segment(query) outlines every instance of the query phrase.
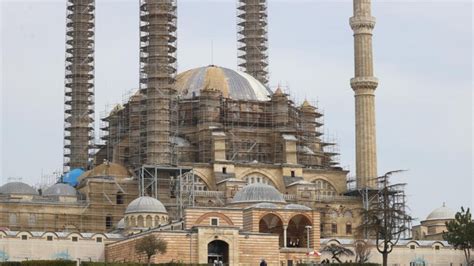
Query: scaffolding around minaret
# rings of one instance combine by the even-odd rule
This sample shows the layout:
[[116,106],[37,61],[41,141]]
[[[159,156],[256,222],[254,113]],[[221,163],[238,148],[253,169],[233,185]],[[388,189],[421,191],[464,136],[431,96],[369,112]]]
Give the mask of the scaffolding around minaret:
[[177,69],[176,62],[176,50],[177,9],[176,0],[140,0],[140,90],[144,97],[143,101],[146,106],[146,116],[141,119],[140,124],[146,136],[143,140],[143,134],[139,134],[134,142],[139,145],[146,147],[145,158],[141,161],[151,165],[171,165],[173,162],[173,148],[170,139],[174,126],[171,121],[173,112],[169,112],[172,108],[175,93],[173,86]]
[[239,67],[241,67],[243,71],[251,75],[262,83],[267,85],[269,80],[268,75],[268,58],[267,13],[267,5],[266,0],[239,0],[237,10],[238,51]]
[[65,100],[64,151],[64,172],[77,168],[87,169],[90,162],[93,147],[94,131],[94,24],[95,0],[67,0],[66,29],[66,53],[65,76]]

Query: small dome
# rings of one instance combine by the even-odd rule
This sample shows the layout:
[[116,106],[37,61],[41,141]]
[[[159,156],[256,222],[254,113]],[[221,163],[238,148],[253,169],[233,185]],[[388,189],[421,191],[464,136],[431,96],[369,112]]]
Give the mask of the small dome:
[[123,217],[118,223],[117,222],[116,228],[120,230],[125,229],[125,221]]
[[107,162],[105,162],[95,167],[91,170],[84,173],[79,179],[81,180],[85,178],[104,177],[126,178],[131,177],[132,175],[125,167],[119,164],[115,163]]
[[268,101],[272,93],[266,86],[250,75],[242,72],[216,66],[208,66],[193,69],[180,73],[177,77],[175,84],[175,88],[184,99],[191,98],[195,96],[199,96],[202,90],[217,90],[221,92],[223,97],[238,100],[245,100]]
[[25,183],[21,182],[10,182],[0,187],[0,194],[7,194],[28,195],[38,195],[38,192],[32,187]]
[[297,204],[289,204],[284,207],[285,209],[294,210],[312,210],[311,208],[303,205]]
[[454,219],[455,217],[456,212],[445,206],[447,205],[443,204],[443,206],[438,208],[433,211],[427,216],[426,220],[445,220]]
[[146,196],[144,196],[136,199],[131,202],[127,207],[124,214],[139,213],[167,213],[165,206],[158,200],[154,198]]
[[272,186],[266,184],[260,183],[254,183],[243,187],[241,190],[236,193],[233,199],[233,203],[257,202],[285,203],[286,202],[282,195],[277,189]]
[[62,183],[58,183],[46,189],[43,193],[44,196],[71,196],[75,197],[77,193],[76,194],[76,189],[75,189],[71,186],[67,184]]

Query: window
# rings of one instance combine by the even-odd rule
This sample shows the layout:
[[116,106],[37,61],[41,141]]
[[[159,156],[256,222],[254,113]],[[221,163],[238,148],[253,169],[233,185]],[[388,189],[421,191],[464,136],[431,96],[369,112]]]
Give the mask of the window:
[[113,228],[112,227],[113,225],[112,218],[111,216],[106,216],[106,218],[105,225],[107,229]]
[[76,236],[72,237],[72,242],[78,242],[78,238],[79,237]]
[[53,236],[47,236],[47,241],[53,241]]
[[413,250],[415,249],[415,245],[410,245],[410,249],[414,249]]
[[222,172],[223,174],[227,174],[227,168],[226,167],[222,167]]
[[325,180],[319,179],[315,180],[312,182],[315,183],[316,193],[317,198],[332,198],[336,196],[337,194],[336,190],[330,183]]
[[211,218],[211,225],[214,226],[218,226],[219,224],[219,219],[217,218]]
[[26,235],[22,235],[21,238],[21,240],[27,240],[28,238],[28,236]]
[[293,169],[291,172],[291,177],[295,177],[295,171]]
[[337,234],[337,224],[333,223],[331,226],[331,230],[333,234]]
[[96,242],[101,243],[102,241],[102,237],[97,237],[96,240]]
[[121,205],[124,204],[124,196],[122,192],[120,190],[118,193],[117,191],[116,198],[116,203],[117,205]]
[[435,250],[440,250],[440,246],[436,245],[435,248]]
[[320,225],[320,231],[321,233],[324,232],[324,225],[322,222]]
[[352,233],[352,226],[349,222],[347,225],[346,223],[346,233],[347,235],[351,235]]

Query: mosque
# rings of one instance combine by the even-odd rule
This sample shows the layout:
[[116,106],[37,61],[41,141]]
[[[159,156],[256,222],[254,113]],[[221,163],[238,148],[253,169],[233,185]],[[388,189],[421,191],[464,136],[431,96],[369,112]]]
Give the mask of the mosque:
[[[327,140],[322,133],[323,113],[308,101],[296,104],[280,87],[273,90],[268,87],[267,5],[265,0],[238,0],[239,55],[241,71],[213,65],[192,69],[176,75],[176,0],[140,0],[140,89],[102,118],[102,144],[93,144],[94,105],[94,0],[67,0],[65,144],[65,174],[57,183],[42,191],[20,182],[8,183],[0,187],[0,260],[47,259],[73,259],[106,261],[144,261],[144,255],[135,253],[135,242],[152,233],[168,242],[166,254],[153,257],[154,262],[182,261],[188,263],[206,263],[218,260],[227,265],[256,265],[263,258],[271,265],[293,265],[305,261],[322,261],[318,253],[322,245],[351,245],[361,221],[359,210],[365,205],[361,190],[377,190],[377,169],[375,135],[375,92],[378,82],[373,75],[372,48],[371,41],[375,20],[371,15],[371,0],[354,0],[354,15],[349,22],[354,31],[355,61],[355,76],[350,82],[355,94],[356,118],[356,185],[348,186],[348,172],[338,165],[336,143]],[[443,222],[453,218],[453,212],[442,209],[436,211],[413,230],[414,236],[431,242],[420,242],[419,246],[430,246],[428,253],[442,250],[432,256],[458,263],[457,254],[441,237]],[[411,242],[405,242],[400,248],[400,257],[410,261]]]

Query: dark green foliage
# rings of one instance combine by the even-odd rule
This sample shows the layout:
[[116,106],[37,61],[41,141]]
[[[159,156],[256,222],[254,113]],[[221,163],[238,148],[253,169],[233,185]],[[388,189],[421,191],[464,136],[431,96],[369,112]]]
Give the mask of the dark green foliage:
[[[332,263],[328,264],[318,264],[316,265],[333,266],[341,266],[339,265],[346,266],[380,266],[380,264],[372,263]],[[306,264],[302,263],[304,264],[297,264],[297,266],[313,266],[313,265],[309,263],[310,264]]]
[[443,238],[449,243],[454,246],[455,249],[463,250],[466,259],[467,265],[474,265],[474,260],[471,260],[471,250],[474,249],[474,223],[469,208],[465,211],[463,207],[461,207],[461,212],[457,212],[454,220],[445,223],[448,231],[443,233]]

